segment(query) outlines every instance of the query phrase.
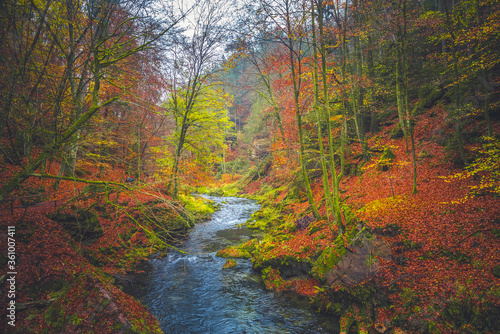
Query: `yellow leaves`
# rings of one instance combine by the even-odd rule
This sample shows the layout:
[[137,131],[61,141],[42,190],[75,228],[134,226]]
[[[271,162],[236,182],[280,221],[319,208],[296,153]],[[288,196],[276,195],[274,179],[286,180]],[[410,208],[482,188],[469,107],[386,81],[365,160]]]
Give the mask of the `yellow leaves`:
[[97,146],[102,147],[114,148],[118,146],[118,144],[116,141],[109,139],[104,140],[103,138],[88,136],[90,137],[86,140],[88,144]]
[[340,121],[342,121],[343,117],[343,115],[334,115],[336,116],[332,116],[330,119],[331,122]]
[[468,195],[467,195],[464,197],[456,200],[452,200],[448,202],[439,202],[439,204],[446,204],[455,205],[462,204],[466,202],[470,199]]
[[384,198],[372,201],[366,204],[365,206],[358,210],[358,212],[368,214],[366,215],[379,214],[389,209],[392,209],[403,202],[404,200],[402,196],[398,196],[394,198],[390,197]]
[[430,10],[429,11],[425,11],[420,17],[420,18],[425,19],[435,18],[439,18],[443,17],[444,14],[438,11],[434,11]]
[[470,194],[459,200],[450,202],[449,204],[456,204],[463,203],[481,193],[488,192],[500,194],[500,140],[493,137],[484,136],[483,138],[483,145],[472,149],[476,154],[476,158],[471,164],[467,166],[465,172],[456,173],[448,176],[439,176],[446,182],[450,182],[467,179],[472,177],[480,179],[479,184],[473,184],[469,185]]

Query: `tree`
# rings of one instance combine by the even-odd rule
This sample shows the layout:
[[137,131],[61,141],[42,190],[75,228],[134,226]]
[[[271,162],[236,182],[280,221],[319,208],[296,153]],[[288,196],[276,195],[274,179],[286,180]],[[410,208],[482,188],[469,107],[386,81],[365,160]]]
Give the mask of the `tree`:
[[174,50],[172,55],[174,63],[170,71],[169,84],[171,88],[169,92],[170,106],[174,115],[180,115],[176,122],[177,139],[171,176],[168,187],[171,191],[174,198],[178,196],[179,186],[179,167],[181,158],[192,123],[191,113],[196,109],[198,104],[203,97],[204,90],[208,85],[213,84],[214,76],[218,68],[216,64],[220,59],[219,49],[224,41],[225,31],[222,26],[227,0],[211,1],[206,0],[200,3],[195,9],[196,20],[188,33],[193,35],[181,37],[177,40],[178,48]]
[[[164,157],[158,160],[164,169],[170,170],[177,161],[177,178],[179,186],[181,178],[187,183],[196,185],[202,181],[206,181],[216,165],[224,164],[225,141],[235,125],[229,120],[228,110],[231,105],[231,97],[223,91],[219,84],[214,84],[210,86],[205,86],[197,95],[196,102],[191,109],[186,119],[184,119],[185,109],[184,100],[170,100],[165,103],[165,108],[173,112],[169,117],[173,117],[176,128],[165,140],[164,147],[154,149]],[[180,156],[176,156],[181,133],[180,128],[183,124],[187,129],[184,135],[183,148]],[[173,147],[173,154],[168,152]],[[178,94],[186,94],[180,90]]]
[[309,14],[307,1],[293,1],[289,0],[275,1],[270,1],[262,0],[258,2],[256,12],[261,13],[262,17],[260,17],[256,25],[252,28],[259,29],[261,35],[264,36],[272,37],[274,41],[281,44],[286,50],[289,75],[292,87],[296,124],[298,132],[299,148],[299,159],[307,197],[312,211],[315,218],[319,220],[321,217],[318,211],[311,188],[311,184],[306,165],[306,159],[305,144],[302,114],[304,109],[300,102],[303,86],[303,61],[306,54],[307,44],[305,39],[307,30],[306,21]]
[[[454,89],[454,109],[453,113],[456,123],[456,138],[462,163],[467,165],[467,158],[464,151],[463,134],[463,121],[471,109],[483,109],[486,126],[489,136],[493,135],[493,129],[490,116],[489,96],[495,91],[488,81],[486,73],[493,70],[500,60],[498,49],[500,42],[498,32],[499,25],[498,21],[499,17],[498,10],[500,6],[498,1],[481,1],[462,1],[452,5],[443,0],[444,17],[441,21],[442,32],[440,39],[441,43],[448,45],[448,49],[442,54],[443,58],[448,59],[447,67],[451,75],[451,85]],[[471,86],[476,88],[475,97],[464,99],[464,92],[472,90]],[[484,104],[480,107],[479,98],[484,99]],[[482,98],[478,95],[482,93]]]
[[[17,6],[10,3],[0,8],[6,13],[7,22],[4,26],[7,33],[14,37],[8,42],[12,45],[7,50],[7,57],[12,57],[18,60],[11,73],[10,85],[6,90],[2,90],[2,119],[14,126],[16,131],[33,136],[35,127],[31,124],[40,124],[45,135],[40,146],[40,153],[28,163],[0,189],[0,201],[38,169],[46,160],[54,157],[64,148],[66,160],[62,172],[72,170],[76,156],[79,132],[101,109],[119,100],[120,91],[103,102],[101,88],[102,82],[106,82],[109,69],[131,56],[144,51],[169,32],[178,23],[180,18],[172,15],[172,19],[164,22],[154,21],[155,17],[146,14],[148,10],[142,2],[128,1],[91,1],[78,2],[44,1]],[[22,89],[19,98],[15,97],[16,88],[27,79],[26,73],[37,73],[33,80],[29,80],[31,91],[23,102],[38,109],[33,113],[31,107],[27,109],[32,120],[28,124],[19,122],[24,115],[12,113],[23,109],[17,108],[18,104],[26,90]],[[4,136],[6,131],[13,146],[18,142],[10,129],[1,129]],[[16,20],[18,16],[32,18],[18,25]],[[30,51],[16,54],[15,50],[23,50],[27,44]],[[31,31],[33,24],[37,33],[33,36]],[[40,92],[44,100],[38,100]],[[56,30],[61,24],[64,28]],[[22,40],[27,37],[31,42]]]
[[[341,218],[339,182],[343,174],[337,175],[335,158],[334,153],[334,141],[332,135],[332,118],[328,86],[327,71],[327,55],[326,36],[324,32],[324,5],[322,0],[311,1],[312,44],[312,45],[313,60],[314,108],[316,112],[318,135],[318,139],[323,177],[323,185],[327,206],[327,219],[329,219],[328,215],[328,211],[332,211],[332,218],[337,228],[339,234],[343,233],[344,227]],[[320,100],[318,70],[318,61],[317,57],[318,51],[315,20],[316,10],[318,17],[319,38],[320,44],[319,51],[321,59],[321,73],[322,89],[321,104],[322,114],[319,113],[318,104]],[[322,129],[323,123],[327,123],[328,153],[328,159],[330,162],[330,172],[332,180],[332,191],[330,187],[329,175],[327,165],[327,158],[323,146],[323,140]]]

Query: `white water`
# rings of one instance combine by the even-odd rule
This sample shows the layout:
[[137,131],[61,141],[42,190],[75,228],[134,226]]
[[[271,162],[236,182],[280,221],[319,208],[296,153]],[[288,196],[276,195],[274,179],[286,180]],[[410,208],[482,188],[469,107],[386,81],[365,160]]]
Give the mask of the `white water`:
[[237,259],[238,265],[231,269],[221,269],[226,260],[215,256],[216,251],[232,244],[237,244],[250,238],[251,231],[244,227],[234,226],[246,221],[259,206],[253,201],[239,198],[206,197],[222,204],[221,209],[215,213],[210,221],[198,224],[190,233],[188,239],[180,248],[190,254],[172,253],[162,259],[150,261],[154,269],[149,276],[144,294],[138,297],[158,319],[164,332],[169,334],[184,333],[327,333],[338,333],[338,320],[317,315],[309,307],[307,298],[298,298],[288,294],[282,294],[266,291],[258,273],[254,272],[249,259]]

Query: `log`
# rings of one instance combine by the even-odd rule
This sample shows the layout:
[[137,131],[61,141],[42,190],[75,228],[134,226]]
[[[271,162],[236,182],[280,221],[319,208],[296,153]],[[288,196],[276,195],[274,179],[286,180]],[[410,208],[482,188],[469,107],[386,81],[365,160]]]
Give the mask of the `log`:
[[53,298],[46,300],[42,300],[24,303],[16,303],[16,310],[20,311],[28,308],[33,307],[47,306],[49,305],[58,299],[59,298]]

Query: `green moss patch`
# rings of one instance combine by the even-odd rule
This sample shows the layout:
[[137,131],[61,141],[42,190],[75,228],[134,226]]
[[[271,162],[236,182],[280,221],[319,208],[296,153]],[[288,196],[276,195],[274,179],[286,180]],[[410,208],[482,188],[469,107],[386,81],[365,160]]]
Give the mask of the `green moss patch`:
[[235,267],[237,264],[238,263],[234,260],[232,259],[228,259],[230,260],[227,260],[225,264],[223,265],[222,269],[227,269]]
[[216,211],[218,207],[213,201],[197,196],[183,194],[179,194],[179,199],[184,205],[185,209],[189,214],[194,215],[194,219],[204,219],[208,218]]
[[72,213],[55,213],[47,215],[53,220],[59,222],[64,229],[69,233],[74,240],[79,242],[98,238],[103,235],[103,230],[97,214],[93,210],[89,209],[85,210],[74,208]]
[[322,280],[324,280],[327,273],[335,267],[341,259],[346,252],[342,236],[338,236],[334,242],[333,245],[326,248],[322,251],[320,255],[314,263],[311,272],[312,276]]
[[232,246],[225,249],[221,250],[216,253],[216,256],[226,258],[248,258],[251,256],[249,252],[243,249],[242,249]]
[[271,207],[265,207],[257,211],[252,214],[252,218],[246,223],[248,228],[252,229],[256,229],[264,231],[268,230],[281,224],[283,219],[280,213],[275,209]]

